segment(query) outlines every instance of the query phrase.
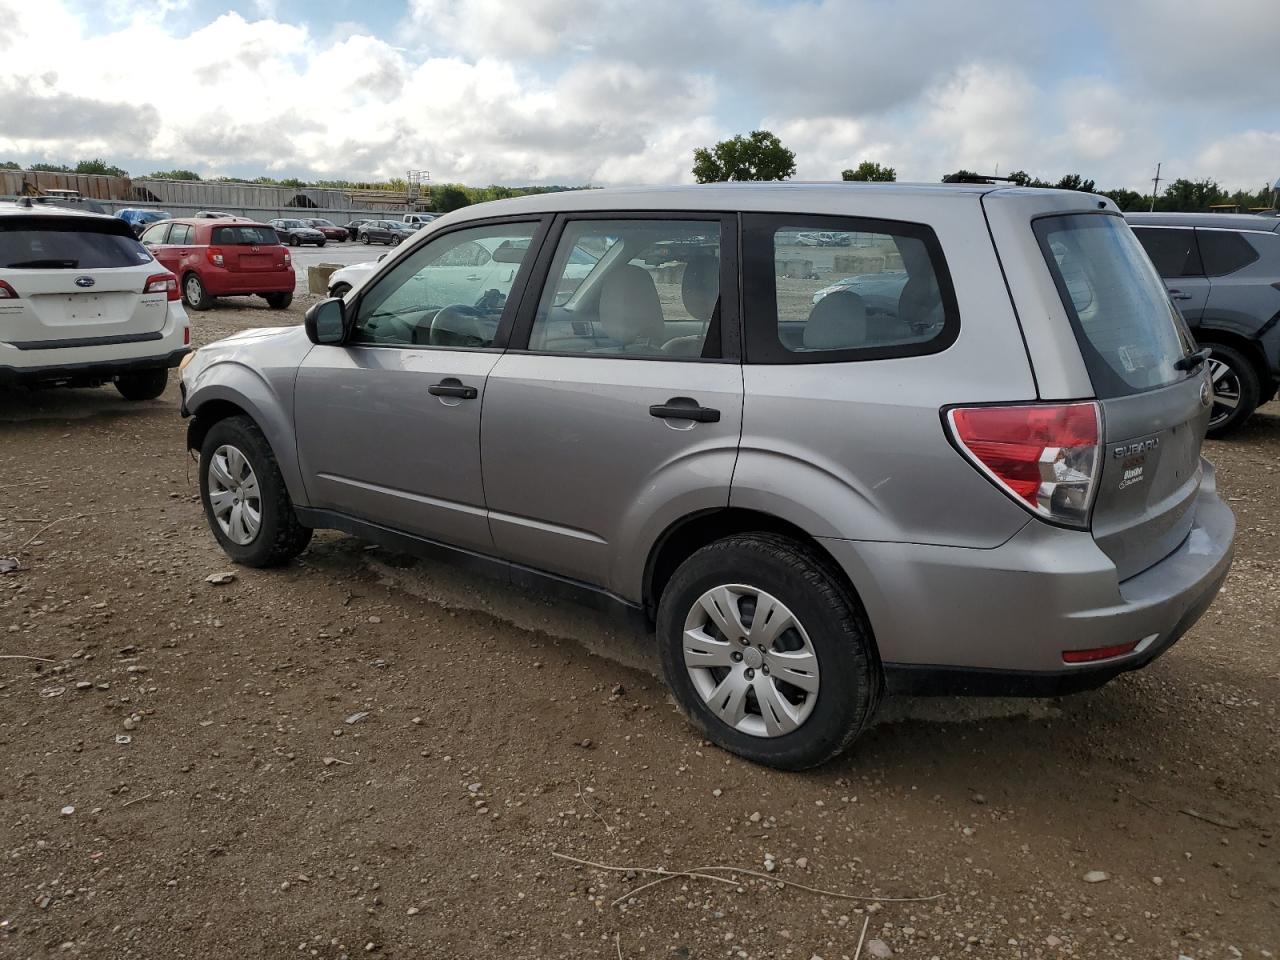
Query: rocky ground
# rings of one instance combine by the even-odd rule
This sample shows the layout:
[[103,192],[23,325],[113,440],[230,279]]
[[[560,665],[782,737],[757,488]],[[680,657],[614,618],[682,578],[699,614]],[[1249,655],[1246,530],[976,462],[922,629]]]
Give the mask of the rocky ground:
[[[792,776],[748,765],[698,740],[666,697],[646,641],[587,613],[327,533],[285,570],[231,569],[206,530],[173,386],[161,401],[128,405],[112,389],[0,393],[0,556],[17,555],[23,569],[0,577],[0,957],[148,958],[417,957],[844,958],[862,957],[1264,958],[1280,955],[1280,681],[1276,552],[1280,521],[1280,404],[1263,411],[1236,439],[1208,446],[1240,523],[1237,559],[1226,589],[1197,628],[1149,670],[1064,701],[895,700],[848,756],[816,772]],[[245,327],[299,321],[303,297],[285,315],[242,304],[195,316],[199,342]],[[645,887],[658,868],[696,872]],[[227,570],[235,579],[218,586],[205,579]]]

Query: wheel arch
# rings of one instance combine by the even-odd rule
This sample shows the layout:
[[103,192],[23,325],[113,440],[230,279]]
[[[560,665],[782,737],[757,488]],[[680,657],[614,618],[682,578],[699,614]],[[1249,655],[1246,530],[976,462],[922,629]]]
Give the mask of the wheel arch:
[[778,516],[761,511],[736,507],[700,511],[683,517],[668,526],[651,547],[644,567],[642,592],[644,612],[650,623],[655,622],[658,604],[664,589],[681,563],[699,549],[724,537],[750,533],[768,533],[787,537],[801,544],[815,555],[849,591],[866,617],[866,611],[858,589],[835,558],[818,539],[799,526]]

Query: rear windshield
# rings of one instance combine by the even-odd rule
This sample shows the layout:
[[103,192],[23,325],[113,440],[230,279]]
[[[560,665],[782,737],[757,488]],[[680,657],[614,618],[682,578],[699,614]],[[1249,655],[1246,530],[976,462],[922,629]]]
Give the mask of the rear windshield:
[[1042,218],[1035,222],[1035,230],[1071,321],[1094,387],[1100,398],[1125,396],[1164,386],[1188,376],[1173,365],[1192,350],[1191,338],[1142,246],[1118,215],[1076,214]]
[[273,228],[254,225],[238,225],[217,227],[212,230],[211,243],[217,245],[275,245],[279,243],[279,238]]
[[151,256],[122,220],[101,221],[74,219],[60,220],[47,217],[29,218],[7,217],[0,220],[0,268],[21,269],[87,269],[128,267],[151,262]]

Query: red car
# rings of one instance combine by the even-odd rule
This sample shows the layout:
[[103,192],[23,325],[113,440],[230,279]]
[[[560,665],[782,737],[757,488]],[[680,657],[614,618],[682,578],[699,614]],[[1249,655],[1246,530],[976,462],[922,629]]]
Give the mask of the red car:
[[142,234],[141,241],[158,261],[178,278],[183,300],[190,309],[200,311],[211,307],[216,296],[261,295],[272,309],[285,309],[291,304],[296,280],[290,254],[271,226],[252,222],[194,218],[167,221],[153,225]]
[[302,220],[306,225],[320,231],[328,241],[344,241],[348,239],[348,231],[346,227],[340,227],[326,219],[317,218]]

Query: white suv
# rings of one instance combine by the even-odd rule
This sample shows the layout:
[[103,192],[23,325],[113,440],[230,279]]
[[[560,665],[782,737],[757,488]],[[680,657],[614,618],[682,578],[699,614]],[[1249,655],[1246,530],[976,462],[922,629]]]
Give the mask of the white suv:
[[176,279],[136,240],[127,222],[111,217],[20,202],[0,205],[0,384],[62,385],[85,386],[113,382],[127,400],[153,399],[163,393],[169,372],[190,350],[189,321],[181,303]]

